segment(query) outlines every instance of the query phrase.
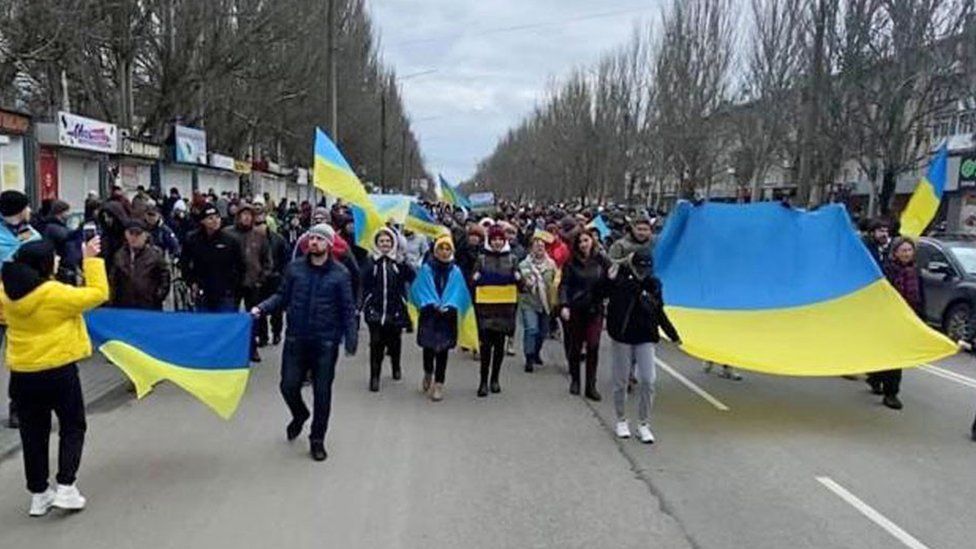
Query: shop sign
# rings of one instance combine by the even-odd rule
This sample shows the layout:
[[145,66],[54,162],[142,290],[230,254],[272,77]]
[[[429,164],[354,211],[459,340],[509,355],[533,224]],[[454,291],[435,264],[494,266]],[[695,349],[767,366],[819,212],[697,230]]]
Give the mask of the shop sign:
[[0,110],[0,132],[10,134],[20,135],[24,134],[28,131],[30,124],[30,119],[26,116],[16,113],[4,110]]
[[176,125],[175,130],[175,157],[176,161],[182,163],[207,165],[207,143],[206,132],[199,129]]
[[209,165],[213,167],[230,171],[235,171],[235,160],[231,157],[214,153],[210,153],[209,158],[210,160]]
[[124,136],[122,143],[122,155],[141,157],[152,159],[159,159],[162,155],[162,149],[159,145],[135,140]]
[[58,112],[58,130],[59,144],[66,147],[88,150],[104,153],[116,153],[118,149],[118,133],[116,125],[105,122],[87,118],[65,112]]
[[976,154],[960,157],[959,180],[959,188],[970,187],[976,187]]
[[243,175],[250,174],[252,170],[252,166],[250,161],[244,160],[234,160],[234,164],[233,169],[236,173]]

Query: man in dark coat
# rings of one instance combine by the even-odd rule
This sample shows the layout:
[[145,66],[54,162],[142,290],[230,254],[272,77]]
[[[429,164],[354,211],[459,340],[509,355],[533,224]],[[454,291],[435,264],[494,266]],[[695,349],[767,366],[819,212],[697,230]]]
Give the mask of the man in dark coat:
[[302,385],[310,370],[312,375],[314,400],[310,438],[311,457],[318,462],[327,458],[324,443],[331,410],[332,388],[340,344],[344,344],[348,356],[355,354],[358,343],[358,331],[355,305],[349,273],[341,264],[331,258],[330,249],[335,233],[329,225],[319,224],[310,229],[309,250],[305,259],[293,262],[289,265],[282,284],[275,295],[259,304],[251,310],[252,316],[261,317],[282,309],[287,310],[288,322],[285,345],[282,354],[282,374],[280,389],[293,417],[286,430],[287,440],[293,440],[299,436],[310,414],[301,394]]
[[202,212],[201,227],[188,235],[181,259],[181,265],[184,276],[193,289],[197,310],[203,312],[232,312],[237,310],[237,296],[240,290],[244,269],[244,261],[238,242],[220,231],[221,217],[214,206],[207,206]]
[[170,288],[170,272],[163,251],[149,242],[149,234],[143,221],[131,220],[126,225],[126,244],[116,254],[112,269],[109,273],[110,288],[112,296],[111,303],[112,307],[125,308],[161,310]]

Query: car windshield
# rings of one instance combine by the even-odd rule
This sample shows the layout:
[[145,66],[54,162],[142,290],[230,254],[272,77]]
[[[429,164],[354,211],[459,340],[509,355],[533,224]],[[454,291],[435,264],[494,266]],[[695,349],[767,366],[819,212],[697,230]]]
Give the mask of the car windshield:
[[976,274],[976,247],[950,247],[951,251],[961,265],[967,274]]

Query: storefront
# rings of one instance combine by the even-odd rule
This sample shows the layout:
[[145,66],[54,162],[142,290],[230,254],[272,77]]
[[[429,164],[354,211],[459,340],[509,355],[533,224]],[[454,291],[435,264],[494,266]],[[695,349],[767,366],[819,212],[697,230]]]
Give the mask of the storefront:
[[290,202],[300,203],[304,200],[308,200],[309,182],[309,170],[302,168],[296,168],[296,177],[294,182],[289,182],[288,187],[287,200]]
[[82,211],[89,191],[101,196],[106,196],[109,184],[109,156],[118,154],[119,148],[118,131],[116,125],[64,112],[59,112],[55,123],[36,124],[36,134],[39,145],[39,183],[41,200],[57,198],[68,202],[75,211]]
[[251,176],[251,191],[254,196],[263,196],[267,193],[276,204],[281,198],[288,195],[288,175],[291,170],[284,170],[279,164],[264,160],[253,162],[253,170]]
[[0,109],[0,190],[17,190],[31,194],[26,182],[32,179],[33,174],[31,158],[31,149],[28,137],[31,125],[31,120],[29,116],[23,113],[8,110]]
[[208,193],[212,190],[215,194],[219,196],[225,193],[239,193],[239,177],[235,170],[235,160],[231,157],[214,153],[208,153],[208,167],[200,167],[198,173],[198,188],[201,192]]
[[115,183],[122,187],[127,196],[131,197],[136,193],[138,188],[150,189],[158,182],[154,180],[154,171],[158,171],[158,164],[161,160],[163,150],[160,145],[127,137],[123,137],[121,141],[120,153],[117,159]]

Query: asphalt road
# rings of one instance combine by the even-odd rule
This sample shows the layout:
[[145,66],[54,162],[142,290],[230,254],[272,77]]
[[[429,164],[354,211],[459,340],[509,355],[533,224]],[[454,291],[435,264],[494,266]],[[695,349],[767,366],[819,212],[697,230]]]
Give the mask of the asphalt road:
[[[522,547],[875,548],[973,548],[976,531],[971,509],[976,497],[976,481],[970,473],[976,456],[976,444],[968,439],[976,401],[976,360],[962,355],[939,364],[942,370],[919,369],[906,372],[902,393],[905,409],[897,413],[881,406],[862,381],[782,378],[745,373],[744,381],[729,381],[703,373],[700,363],[667,346],[661,349],[660,359],[711,398],[711,402],[661,370],[653,424],[659,442],[652,446],[613,438],[608,363],[602,364],[604,402],[594,404],[568,395],[562,366],[549,366],[528,376],[517,359],[508,359],[501,396],[476,399],[476,364],[464,356],[451,356],[446,402],[432,405],[419,395],[419,352],[407,344],[405,381],[396,384],[386,376],[379,396],[366,392],[366,353],[340,364],[328,462],[310,462],[304,440],[288,445],[282,436],[287,414],[277,392],[277,350],[265,351],[237,417],[225,423],[174,387],[164,386],[142,403],[122,397],[102,405],[89,417],[89,438],[79,483],[91,504],[82,514],[28,519],[19,455],[0,463],[0,546],[95,547],[316,547]],[[559,344],[547,343],[548,362],[562,364]]]

